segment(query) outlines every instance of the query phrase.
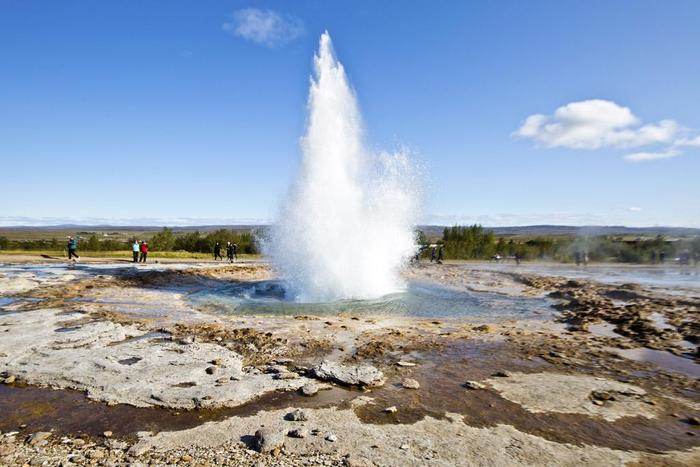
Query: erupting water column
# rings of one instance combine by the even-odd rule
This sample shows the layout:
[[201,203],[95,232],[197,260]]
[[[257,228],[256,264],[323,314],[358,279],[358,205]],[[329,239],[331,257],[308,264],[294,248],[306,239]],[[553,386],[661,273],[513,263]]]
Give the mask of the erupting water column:
[[321,36],[319,50],[314,60],[315,74],[311,81],[308,103],[308,128],[302,143],[303,156],[297,177],[284,204],[271,238],[270,251],[275,265],[286,281],[292,298],[310,302],[374,298],[401,290],[404,285],[399,274],[401,267],[417,251],[413,232],[418,206],[418,193],[414,171],[406,154],[372,154],[364,147],[362,139],[362,122],[356,99],[350,87],[343,67],[335,58],[328,32]]

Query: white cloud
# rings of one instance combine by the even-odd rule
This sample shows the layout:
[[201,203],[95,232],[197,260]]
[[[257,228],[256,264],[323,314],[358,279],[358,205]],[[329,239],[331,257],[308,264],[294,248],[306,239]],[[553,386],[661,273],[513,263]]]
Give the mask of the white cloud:
[[680,125],[675,121],[670,119],[661,120],[657,123],[643,124],[640,119],[633,114],[631,110],[612,101],[600,99],[592,99],[584,101],[573,102],[557,108],[551,115],[534,114],[527,117],[521,127],[513,132],[513,136],[532,140],[541,145],[549,148],[558,147],[592,150],[607,148],[638,148],[647,147],[649,149],[625,155],[623,159],[633,162],[667,159],[682,155],[680,147],[700,147],[700,135]]
[[680,140],[676,141],[675,146],[693,146],[700,147],[700,135],[697,136],[688,138],[681,138]]
[[642,208],[641,207],[631,206],[633,207],[629,207],[629,211],[634,212],[641,212],[642,210]]
[[640,152],[628,154],[624,156],[624,160],[632,162],[638,162],[672,158],[678,156],[683,153],[675,149],[670,149],[666,151],[652,152]]
[[298,18],[292,15],[282,15],[272,10],[262,10],[254,8],[247,8],[233,12],[232,21],[223,24],[223,29],[238,37],[269,47],[276,47],[289,42],[301,36],[305,33],[303,22]]
[[673,140],[680,130],[680,126],[673,120],[663,120],[656,124],[647,124],[640,127],[640,120],[627,108],[608,100],[595,99],[570,103],[560,107],[551,115],[535,114],[528,117],[520,128],[514,132],[515,136],[531,139],[547,147],[563,147],[575,149],[599,149],[605,147],[636,147],[658,143],[667,143]]

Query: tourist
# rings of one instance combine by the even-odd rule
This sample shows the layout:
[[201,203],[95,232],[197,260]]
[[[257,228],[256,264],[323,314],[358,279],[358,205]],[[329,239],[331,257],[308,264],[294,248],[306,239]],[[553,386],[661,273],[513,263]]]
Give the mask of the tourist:
[[67,241],[68,259],[70,260],[73,258],[80,259],[80,257],[77,253],[77,241],[74,237],[70,236],[68,242]]
[[226,248],[227,258],[231,264],[234,260],[234,253],[233,244],[229,241],[227,244]]
[[233,243],[233,257],[237,262],[237,254],[238,246],[237,244]]
[[431,255],[430,262],[435,262],[436,260],[437,247],[435,246],[433,246],[431,251]]
[[443,263],[444,255],[444,250],[443,246],[440,246],[438,250],[437,261],[438,264],[442,264]]
[[223,257],[221,255],[221,246],[219,242],[216,242],[215,246],[214,247],[214,256],[215,262],[218,258],[219,259],[223,260]]
[[141,242],[140,249],[140,262],[146,263],[147,259],[148,249],[148,245],[146,241],[145,240]]
[[135,239],[132,245],[133,261],[133,262],[137,262],[139,261],[139,257],[140,247],[139,242]]
[[664,253],[663,251],[659,253],[659,262],[663,264],[665,260],[665,251]]

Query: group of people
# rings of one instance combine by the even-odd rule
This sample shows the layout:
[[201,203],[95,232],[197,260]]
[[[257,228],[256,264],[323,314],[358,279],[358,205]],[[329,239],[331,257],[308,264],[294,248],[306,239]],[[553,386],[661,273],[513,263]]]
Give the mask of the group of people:
[[139,241],[135,239],[132,245],[133,263],[140,262],[146,263],[149,248],[148,244],[145,240]]
[[[236,243],[232,243],[229,241],[226,246],[226,250],[227,258],[231,263],[235,260],[237,260],[237,251],[238,247]],[[214,260],[223,260],[221,253],[222,248],[220,243],[216,242],[214,249]]]

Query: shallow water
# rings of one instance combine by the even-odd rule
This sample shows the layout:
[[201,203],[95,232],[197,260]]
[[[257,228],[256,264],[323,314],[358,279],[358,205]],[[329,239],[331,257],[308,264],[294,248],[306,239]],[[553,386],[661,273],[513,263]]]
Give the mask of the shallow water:
[[[478,265],[479,269],[495,270],[507,272],[516,272],[529,273],[548,276],[562,276],[577,279],[588,279],[603,283],[613,284],[632,283],[647,286],[692,289],[700,289],[700,267],[682,266],[672,264],[658,265],[595,264],[590,264],[586,266],[577,266],[568,264],[532,262],[519,265],[511,263],[491,263]],[[471,264],[467,268],[475,268]]]
[[684,374],[692,378],[700,378],[700,366],[691,358],[675,355],[669,352],[645,348],[636,348],[626,349],[608,348],[609,351],[616,353],[625,358],[636,361],[650,363],[655,365],[662,369]]
[[542,319],[551,317],[553,312],[548,299],[514,297],[491,293],[463,291],[419,282],[410,282],[404,292],[392,294],[373,300],[349,300],[324,303],[300,303],[286,299],[284,285],[281,281],[263,281],[252,283],[232,283],[213,288],[209,288],[190,293],[187,297],[195,305],[217,313],[233,315],[262,314],[288,315],[307,314],[327,314],[350,313],[361,315],[387,315],[410,316],[429,318],[438,317],[487,318],[496,320],[503,319]]

